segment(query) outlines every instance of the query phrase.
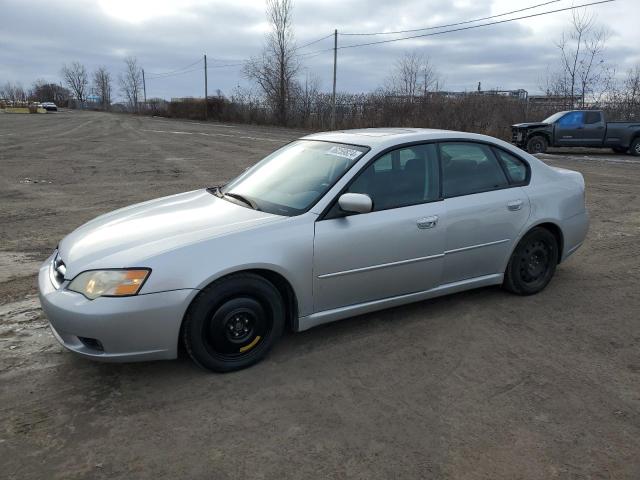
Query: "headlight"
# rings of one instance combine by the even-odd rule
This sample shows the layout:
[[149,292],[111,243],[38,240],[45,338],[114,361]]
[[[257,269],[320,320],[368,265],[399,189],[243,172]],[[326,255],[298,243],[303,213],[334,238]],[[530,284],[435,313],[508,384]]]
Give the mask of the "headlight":
[[150,269],[128,269],[124,270],[97,270],[84,272],[75,277],[68,286],[69,290],[82,294],[89,299],[92,300],[102,296],[129,296],[137,294],[150,273]]

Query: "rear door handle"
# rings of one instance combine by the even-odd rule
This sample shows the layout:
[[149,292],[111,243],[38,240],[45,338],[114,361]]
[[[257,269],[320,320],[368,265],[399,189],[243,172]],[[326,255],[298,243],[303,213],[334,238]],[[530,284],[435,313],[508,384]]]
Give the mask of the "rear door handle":
[[435,215],[434,216],[424,217],[417,220],[417,225],[418,229],[427,229],[434,228],[437,224],[439,217]]
[[523,205],[523,201],[520,199],[512,201],[511,201],[507,203],[507,206],[508,210],[513,211],[517,211],[521,209]]

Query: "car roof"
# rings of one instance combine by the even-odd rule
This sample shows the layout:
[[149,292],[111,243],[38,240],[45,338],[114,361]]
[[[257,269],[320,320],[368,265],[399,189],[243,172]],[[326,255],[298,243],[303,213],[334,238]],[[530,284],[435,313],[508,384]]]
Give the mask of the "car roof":
[[489,141],[495,143],[505,143],[495,138],[471,133],[438,129],[414,128],[367,128],[365,129],[356,129],[324,132],[308,135],[301,138],[307,140],[317,140],[365,146],[373,148],[383,148],[405,143],[422,141],[451,139],[451,138]]

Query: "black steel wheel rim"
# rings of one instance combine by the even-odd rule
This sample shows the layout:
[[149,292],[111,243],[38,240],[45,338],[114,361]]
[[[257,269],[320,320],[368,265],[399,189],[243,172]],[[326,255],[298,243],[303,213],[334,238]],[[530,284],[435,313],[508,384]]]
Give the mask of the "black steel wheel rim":
[[541,153],[543,149],[543,145],[542,141],[538,140],[536,140],[532,142],[532,149],[534,153]]
[[534,240],[525,246],[520,256],[519,267],[519,271],[522,281],[529,285],[533,285],[544,281],[550,270],[552,255],[551,246],[546,242],[539,240]]
[[257,300],[251,297],[235,297],[224,301],[215,307],[204,324],[202,334],[207,351],[213,356],[223,359],[235,359],[248,355],[256,349],[270,332],[272,327],[272,318],[268,310]]

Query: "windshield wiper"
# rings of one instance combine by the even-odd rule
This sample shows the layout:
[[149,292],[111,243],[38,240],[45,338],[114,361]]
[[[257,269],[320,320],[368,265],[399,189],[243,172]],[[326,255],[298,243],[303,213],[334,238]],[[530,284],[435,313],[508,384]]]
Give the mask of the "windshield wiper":
[[256,202],[246,197],[236,193],[223,192],[222,189],[225,186],[219,186],[214,186],[205,188],[208,192],[220,198],[224,198],[226,196],[236,199],[247,205],[251,208],[260,212],[260,208],[257,206]]
[[226,192],[228,193],[223,193],[223,196],[226,196],[239,200],[244,203],[251,207],[252,209],[256,210],[260,210],[257,205],[254,201],[248,198],[236,193]]
[[217,186],[208,187],[207,186],[206,191],[220,198],[223,198],[224,195],[221,190],[222,186],[221,186],[215,185]]

